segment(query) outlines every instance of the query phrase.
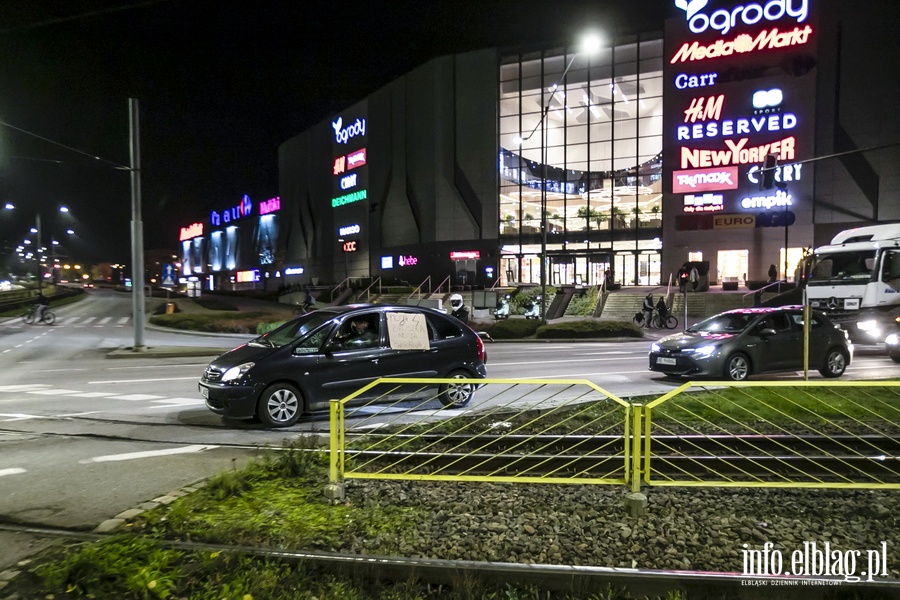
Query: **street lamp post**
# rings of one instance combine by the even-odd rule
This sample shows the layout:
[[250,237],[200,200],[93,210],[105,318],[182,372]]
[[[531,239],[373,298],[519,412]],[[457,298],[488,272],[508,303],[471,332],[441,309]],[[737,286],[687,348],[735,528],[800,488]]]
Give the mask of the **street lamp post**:
[[565,78],[579,53],[594,54],[600,48],[600,40],[598,36],[591,34],[584,37],[579,51],[574,53],[565,68],[557,83],[550,87],[550,94],[544,106],[538,123],[527,137],[517,139],[520,145],[532,137],[538,127],[541,127],[541,256],[540,274],[541,294],[540,312],[542,324],[546,324],[546,295],[548,262],[547,245],[548,222],[547,217],[548,202],[547,193],[547,164],[548,160],[547,127],[547,118],[552,99],[559,87],[565,85]]

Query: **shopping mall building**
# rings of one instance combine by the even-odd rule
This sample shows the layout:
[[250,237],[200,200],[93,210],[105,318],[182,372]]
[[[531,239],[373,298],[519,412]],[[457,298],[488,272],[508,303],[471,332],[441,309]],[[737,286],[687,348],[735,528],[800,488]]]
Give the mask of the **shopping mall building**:
[[[260,202],[236,199],[182,237],[184,259],[217,288],[226,282],[281,276],[283,283],[339,282],[348,277],[379,277],[418,285],[430,276],[433,288],[449,277],[452,284],[481,286],[539,284],[543,255],[549,285],[597,285],[607,272],[620,285],[664,285],[686,260],[708,261],[710,283],[766,279],[771,264],[790,279],[804,248],[827,243],[838,230],[877,221],[900,220],[900,152],[896,146],[862,153],[855,151],[900,142],[900,122],[895,105],[900,58],[893,29],[900,11],[890,0],[856,3],[833,0],[671,1],[670,11],[640,34],[624,38],[606,31],[607,45],[593,54],[571,47],[484,50],[434,59],[282,144],[279,150],[279,197]],[[771,189],[763,189],[760,169],[768,155],[778,161]]]

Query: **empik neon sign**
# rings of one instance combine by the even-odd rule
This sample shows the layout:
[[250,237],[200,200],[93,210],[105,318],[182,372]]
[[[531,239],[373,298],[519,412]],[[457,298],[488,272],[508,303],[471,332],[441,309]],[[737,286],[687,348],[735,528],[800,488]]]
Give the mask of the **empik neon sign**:
[[796,139],[792,136],[777,141],[754,147],[745,147],[750,138],[743,138],[737,141],[731,140],[723,140],[728,149],[722,150],[709,150],[681,148],[681,169],[702,168],[761,163],[766,155],[771,153],[777,155],[779,161],[793,161],[795,157],[795,147]]
[[793,206],[792,196],[779,189],[774,196],[756,197],[746,197],[741,200],[741,207],[747,209],[758,209],[756,208],[769,209],[789,206]]
[[685,12],[690,30],[694,33],[699,34],[711,28],[725,34],[738,24],[738,18],[745,25],[750,26],[755,25],[763,19],[770,21],[778,21],[786,16],[794,18],[797,22],[802,22],[808,17],[808,4],[807,0],[772,0],[764,5],[756,4],[740,5],[733,7],[730,11],[725,9],[719,9],[709,15],[699,12],[708,5],[708,0],[675,0],[675,6]]
[[754,37],[749,34],[741,34],[729,41],[720,39],[708,45],[702,45],[697,41],[684,43],[671,59],[669,64],[675,64],[680,62],[697,61],[730,56],[736,53],[748,53],[760,50],[784,48],[808,43],[813,30],[811,26],[807,25],[802,28],[798,26],[791,31],[781,31],[777,28],[761,32]]

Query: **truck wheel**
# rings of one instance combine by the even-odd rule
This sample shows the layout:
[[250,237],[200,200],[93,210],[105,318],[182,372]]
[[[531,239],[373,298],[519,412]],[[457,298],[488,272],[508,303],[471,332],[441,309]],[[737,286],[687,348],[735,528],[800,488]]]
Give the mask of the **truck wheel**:
[[896,363],[900,363],[900,350],[892,350],[888,352],[890,358]]

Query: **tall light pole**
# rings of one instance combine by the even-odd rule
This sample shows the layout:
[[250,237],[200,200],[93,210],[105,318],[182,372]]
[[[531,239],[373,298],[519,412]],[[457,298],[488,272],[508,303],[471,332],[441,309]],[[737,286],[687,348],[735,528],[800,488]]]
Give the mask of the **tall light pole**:
[[132,206],[131,237],[132,247],[132,273],[133,277],[132,286],[134,337],[133,351],[138,352],[144,350],[144,320],[145,310],[144,287],[144,266],[141,209],[140,156],[139,121],[139,107],[137,98],[129,98],[130,146],[130,171]]
[[547,249],[547,232],[548,228],[547,213],[548,206],[547,189],[547,154],[548,148],[547,139],[547,118],[552,99],[559,87],[565,85],[565,79],[567,74],[578,55],[582,53],[590,55],[600,49],[601,39],[595,34],[588,34],[583,38],[579,51],[574,53],[565,68],[557,83],[551,86],[550,93],[541,113],[540,119],[528,136],[516,139],[519,145],[531,138],[539,126],[541,129],[541,255],[540,274],[541,294],[540,311],[542,324],[546,324],[546,295],[548,262]]

